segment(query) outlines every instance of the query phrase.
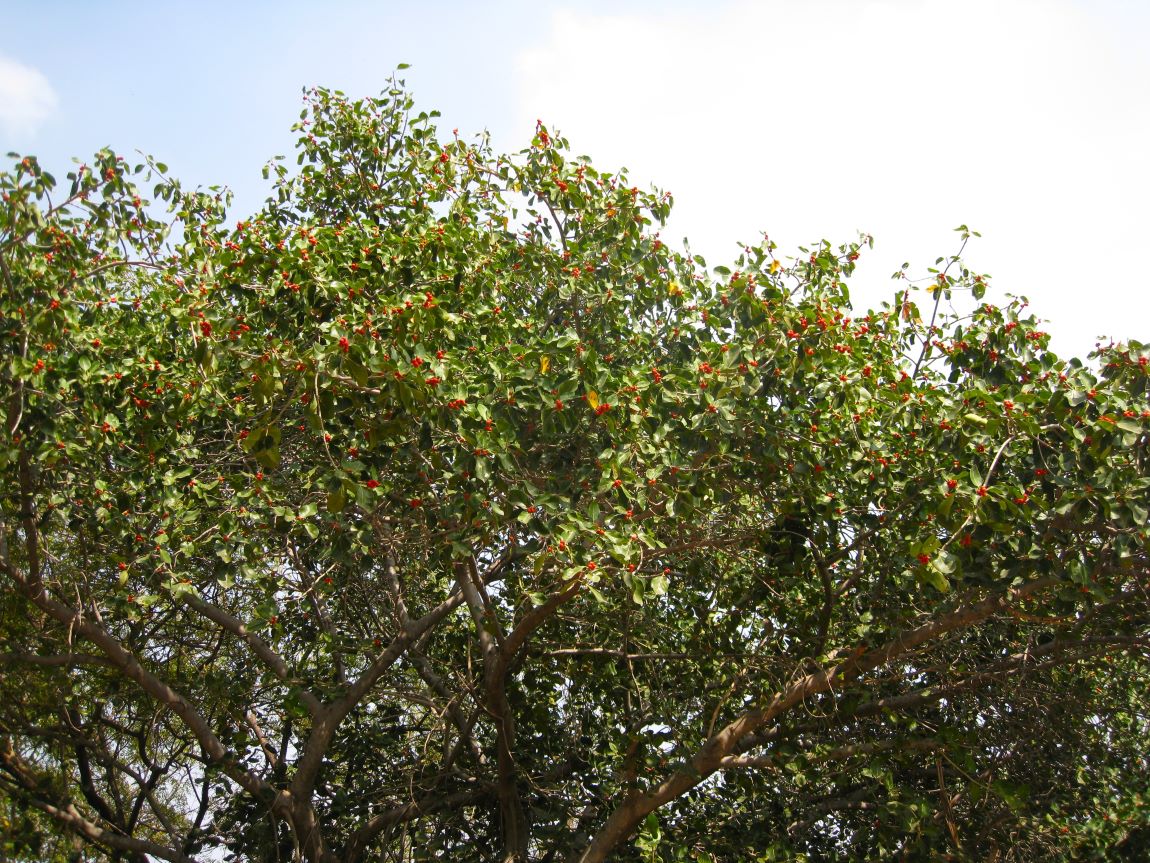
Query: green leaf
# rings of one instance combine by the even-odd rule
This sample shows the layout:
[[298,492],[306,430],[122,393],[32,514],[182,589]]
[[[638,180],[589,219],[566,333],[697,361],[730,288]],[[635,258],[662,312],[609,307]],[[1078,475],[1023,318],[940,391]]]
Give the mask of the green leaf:
[[955,570],[958,560],[954,555],[949,552],[943,552],[932,559],[931,566],[940,573],[944,575],[951,575]]
[[256,460],[262,467],[273,470],[279,467],[281,460],[281,455],[278,446],[273,446],[255,451],[253,454]]
[[936,565],[936,561],[932,560],[930,564],[920,568],[916,571],[920,578],[927,584],[939,592],[945,594],[949,592],[951,587],[950,583],[943,571]]

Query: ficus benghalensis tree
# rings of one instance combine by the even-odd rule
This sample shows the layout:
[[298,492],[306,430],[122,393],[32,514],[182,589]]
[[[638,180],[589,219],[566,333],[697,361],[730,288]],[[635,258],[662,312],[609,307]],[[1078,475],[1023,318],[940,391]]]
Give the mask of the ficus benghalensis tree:
[[1102,346],[1088,364],[1056,357],[1021,299],[988,301],[987,281],[957,255],[940,259],[921,284],[900,277],[880,310],[852,310],[848,281],[868,241],[782,253],[766,238],[714,269],[659,239],[671,199],[596,168],[541,124],[527,150],[508,156],[438,129],[396,81],[380,98],[355,101],[323,89],[307,93],[296,170],[273,160],[274,193],[262,210],[233,223],[219,194],[184,190],[154,161],[135,169],[104,151],[59,186],[29,157],[0,176],[0,633],[0,853],[13,860],[506,861],[893,859],[1134,859],[1146,849],[1147,654],[1148,348],[1135,343]]

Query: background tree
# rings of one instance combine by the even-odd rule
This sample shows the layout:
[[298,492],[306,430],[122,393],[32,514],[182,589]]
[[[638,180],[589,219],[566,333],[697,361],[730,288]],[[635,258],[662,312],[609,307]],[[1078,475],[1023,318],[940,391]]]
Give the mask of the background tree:
[[530,148],[510,158],[437,131],[397,82],[381,98],[356,102],[324,89],[308,93],[296,173],[273,161],[276,191],[264,210],[227,229],[220,195],[183,191],[158,163],[135,169],[170,206],[170,221],[155,220],[112,153],[77,171],[65,199],[30,157],[0,179],[4,420],[1,550],[4,578],[0,774],[6,854],[120,860],[686,860],[834,858],[1136,859],[1146,846],[1147,468],[1147,349],[1135,343],[1100,348],[1094,368],[1053,356],[1021,300],[984,305],[985,280],[955,256],[939,260],[925,288],[902,281],[883,310],[852,314],[847,284],[865,240],[836,249],[824,241],[786,263],[768,240],[746,247],[732,271],[670,249],[657,235],[671,199],[594,168],[540,123]]

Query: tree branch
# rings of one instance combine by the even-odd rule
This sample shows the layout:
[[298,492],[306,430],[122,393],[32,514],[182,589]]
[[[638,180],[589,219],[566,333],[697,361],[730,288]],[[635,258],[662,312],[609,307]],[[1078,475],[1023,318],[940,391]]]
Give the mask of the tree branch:
[[494,720],[497,743],[498,794],[504,841],[504,862],[525,860],[528,846],[523,809],[518,790],[514,754],[514,721],[506,696],[506,661],[504,657],[504,639],[493,637],[493,632],[497,632],[498,622],[481,598],[477,584],[478,578],[471,560],[456,564],[456,579],[474,622],[484,660],[485,707]]
[[222,609],[193,594],[185,593],[182,598],[183,602],[198,613],[220,626],[248,645],[252,651],[280,680],[293,685],[293,690],[314,718],[322,708],[319,699],[309,690],[295,683],[286,662],[258,635],[250,630],[240,621]]
[[857,652],[828,670],[820,670],[797,679],[774,695],[766,705],[747,711],[709,738],[685,765],[647,792],[631,795],[613,812],[578,859],[582,863],[602,863],[649,813],[693,788],[721,767],[723,758],[731,754],[742,739],[806,699],[830,690],[839,684],[887,663],[893,659],[954,630],[971,626],[1005,609],[1011,601],[1023,598],[1058,583],[1059,579],[1053,576],[1040,579],[941,615],[925,624],[902,634],[881,647],[867,652]]
[[443,795],[431,795],[420,800],[396,805],[373,816],[361,827],[352,834],[345,850],[345,863],[359,863],[365,853],[370,842],[389,827],[419,819],[438,810],[471,804],[479,801],[490,795],[490,790],[480,788]]
[[70,801],[53,799],[45,794],[47,787],[23,761],[12,748],[10,742],[6,741],[0,751],[0,765],[17,782],[19,797],[32,807],[45,813],[66,828],[89,842],[131,854],[134,860],[146,861],[148,855],[176,863],[197,863],[193,859],[186,856],[179,850],[105,829],[83,816]]
[[210,762],[220,765],[228,775],[249,793],[259,798],[271,793],[272,789],[256,775],[242,768],[212,730],[207,720],[194,708],[190,702],[165,682],[143,666],[138,659],[102,626],[87,619],[83,613],[53,599],[40,587],[35,587],[16,573],[10,572],[23,592],[36,606],[76,635],[82,637],[102,650],[109,661],[121,674],[134,682],[160,705],[177,716],[196,738]]

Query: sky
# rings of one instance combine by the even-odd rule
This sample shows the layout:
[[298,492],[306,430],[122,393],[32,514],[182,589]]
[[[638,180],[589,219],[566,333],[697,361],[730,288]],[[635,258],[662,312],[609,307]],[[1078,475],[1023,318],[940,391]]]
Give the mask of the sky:
[[990,302],[1025,295],[1061,354],[1085,356],[1099,338],[1150,341],[1150,283],[1140,263],[1150,247],[1150,4],[1142,0],[696,0],[348,2],[82,2],[78,0],[0,0],[0,151],[35,155],[62,180],[74,157],[88,157],[100,147],[153,154],[187,185],[226,185],[234,191],[237,218],[258,208],[268,190],[260,171],[270,156],[291,153],[304,87],[321,84],[356,97],[379,94],[398,63],[420,110],[440,110],[444,133],[489,131],[496,149],[512,152],[528,146],[539,118],[605,171],[627,166],[635,183],[671,191],[676,207],[663,238],[677,246],[683,237],[713,265],[732,261],[741,244],[769,235],[785,258],[824,238],[838,245],[866,232],[876,240],[851,282],[856,307],[876,306],[896,288],[889,276],[905,261],[916,276],[959,247],[955,226],[965,224],[982,234],[964,252],[968,267],[991,275]]

